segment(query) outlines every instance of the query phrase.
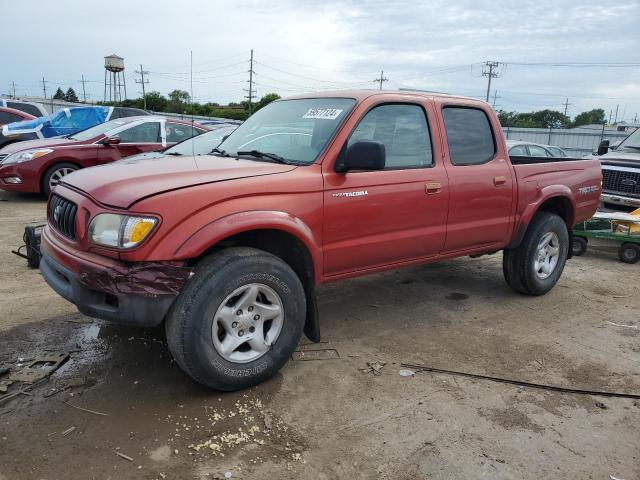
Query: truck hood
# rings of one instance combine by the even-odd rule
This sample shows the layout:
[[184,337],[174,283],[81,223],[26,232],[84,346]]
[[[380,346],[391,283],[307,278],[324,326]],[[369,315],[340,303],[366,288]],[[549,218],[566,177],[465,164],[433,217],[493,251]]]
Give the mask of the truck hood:
[[59,146],[76,143],[74,141],[66,138],[49,138],[47,139],[40,139],[21,141],[10,144],[0,149],[1,152],[11,154],[20,151],[38,148]]
[[613,151],[603,155],[597,157],[603,165],[612,165],[629,166],[633,167],[640,168],[640,151],[635,152],[629,151]]
[[293,170],[296,166],[232,158],[205,155],[196,157],[186,156],[165,156],[158,158],[146,158],[126,159],[109,164],[80,170],[64,177],[63,184],[84,192],[101,204],[118,208],[128,208],[138,201],[165,192],[209,183],[282,173]]

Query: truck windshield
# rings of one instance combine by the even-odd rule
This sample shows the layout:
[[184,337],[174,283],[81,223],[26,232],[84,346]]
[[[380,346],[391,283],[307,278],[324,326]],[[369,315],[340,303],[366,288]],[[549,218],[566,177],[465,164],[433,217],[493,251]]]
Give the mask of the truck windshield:
[[344,98],[317,98],[313,99],[300,99],[277,101],[265,106],[253,115],[228,137],[219,147],[219,151],[232,156],[238,156],[238,152],[253,152],[253,155],[246,157],[262,161],[272,161],[269,156],[276,156],[293,163],[310,164],[314,162],[325,148],[334,133],[356,103],[354,99]]
[[639,128],[620,143],[616,150],[630,149],[635,150],[640,150],[640,128]]

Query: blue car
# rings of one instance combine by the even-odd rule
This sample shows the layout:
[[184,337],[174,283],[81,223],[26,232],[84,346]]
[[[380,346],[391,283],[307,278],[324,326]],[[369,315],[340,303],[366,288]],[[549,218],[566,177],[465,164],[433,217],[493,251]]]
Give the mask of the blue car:
[[85,106],[65,108],[53,114],[25,121],[11,123],[3,126],[0,136],[0,148],[10,143],[24,140],[28,140],[67,136],[107,121],[120,118],[133,116],[148,115],[144,110],[125,107]]

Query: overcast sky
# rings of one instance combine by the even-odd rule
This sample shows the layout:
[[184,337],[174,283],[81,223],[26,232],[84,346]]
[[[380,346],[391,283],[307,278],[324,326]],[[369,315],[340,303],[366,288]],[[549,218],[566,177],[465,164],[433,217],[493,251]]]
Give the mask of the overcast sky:
[[47,82],[47,92],[71,86],[82,96],[81,74],[87,79],[86,90],[91,100],[103,99],[104,55],[115,53],[125,58],[127,95],[138,98],[140,86],[134,82],[140,63],[150,72],[148,88],[165,94],[176,88],[189,90],[189,52],[193,50],[194,96],[197,101],[237,102],[246,94],[250,49],[254,48],[256,92],[258,96],[274,91],[283,96],[309,91],[352,87],[378,88],[373,81],[384,68],[384,89],[417,88],[484,98],[487,78],[481,76],[481,63],[488,60],[500,61],[499,78],[492,80],[491,97],[497,89],[497,109],[528,111],[551,108],[563,111],[565,98],[569,97],[569,116],[598,106],[613,111],[619,105],[618,120],[632,120],[640,111],[640,67],[521,65],[517,63],[640,63],[640,0],[596,1],[574,0],[467,1],[441,0],[419,2],[338,0],[206,1],[175,0],[133,1],[48,1],[4,2],[2,7],[0,93],[9,93],[14,80],[17,94],[42,95],[42,76]]

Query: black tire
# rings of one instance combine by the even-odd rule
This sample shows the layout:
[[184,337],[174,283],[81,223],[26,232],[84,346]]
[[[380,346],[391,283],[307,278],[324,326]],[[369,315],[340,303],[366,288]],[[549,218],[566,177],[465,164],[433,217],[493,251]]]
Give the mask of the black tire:
[[582,237],[574,236],[572,246],[572,252],[573,256],[580,256],[584,254],[586,252],[587,248],[587,241],[586,239]]
[[[233,391],[251,387],[271,377],[283,367],[297,346],[303,331],[306,314],[305,294],[301,281],[292,269],[278,257],[258,249],[242,247],[233,247],[218,252],[206,258],[198,264],[193,275],[183,291],[175,301],[167,317],[166,330],[168,346],[178,365],[196,382],[217,390]],[[254,361],[243,363],[229,361],[219,354],[214,345],[212,336],[213,318],[219,306],[235,289],[251,283],[260,283],[269,287],[277,293],[282,303],[284,314],[283,326],[277,338],[268,351]]]
[[[513,249],[506,249],[503,254],[503,271],[506,282],[514,290],[524,294],[535,296],[544,295],[554,287],[561,275],[568,255],[569,241],[569,236],[566,224],[558,215],[546,212],[538,212],[532,220],[520,245]],[[540,278],[535,271],[534,263],[538,245],[545,234],[551,232],[555,233],[559,241],[559,254],[556,266],[547,278]]]
[[74,171],[80,168],[76,165],[71,163],[65,162],[57,163],[53,165],[46,170],[42,178],[41,185],[41,190],[44,195],[48,198],[51,192],[51,187],[50,185],[52,177],[58,172],[65,169]]
[[640,246],[636,244],[632,243],[623,243],[620,247],[618,251],[618,255],[621,261],[626,262],[624,263],[634,264],[640,261]]

